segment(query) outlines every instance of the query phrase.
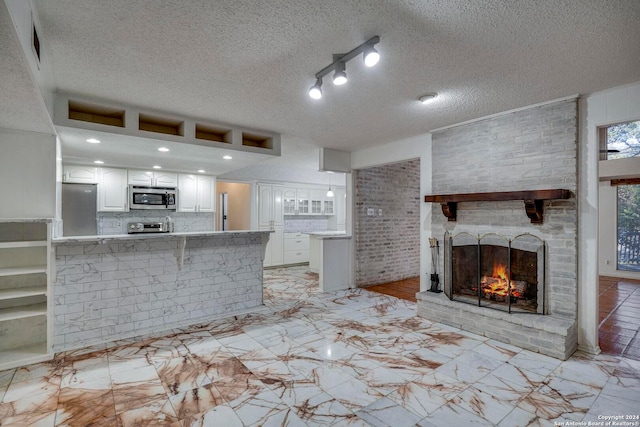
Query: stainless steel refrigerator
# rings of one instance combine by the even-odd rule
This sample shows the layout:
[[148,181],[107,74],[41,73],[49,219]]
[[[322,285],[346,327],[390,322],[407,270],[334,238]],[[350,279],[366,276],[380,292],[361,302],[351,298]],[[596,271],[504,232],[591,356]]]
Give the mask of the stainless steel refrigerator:
[[97,184],[84,184],[62,183],[62,206],[63,236],[72,236],[97,235]]

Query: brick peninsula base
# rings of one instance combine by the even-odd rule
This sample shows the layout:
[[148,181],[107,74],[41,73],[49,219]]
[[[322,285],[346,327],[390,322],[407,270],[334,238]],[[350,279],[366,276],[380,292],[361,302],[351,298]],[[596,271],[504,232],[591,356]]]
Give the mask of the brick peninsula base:
[[199,323],[244,312],[263,305],[263,244],[268,240],[269,232],[240,231],[236,232],[204,232],[138,235],[75,237],[54,239],[55,265],[54,297],[52,302],[54,351],[58,352]]

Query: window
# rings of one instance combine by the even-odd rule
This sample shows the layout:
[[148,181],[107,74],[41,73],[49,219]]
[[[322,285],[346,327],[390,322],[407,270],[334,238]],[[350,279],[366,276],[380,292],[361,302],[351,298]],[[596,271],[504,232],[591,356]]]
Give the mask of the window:
[[610,160],[633,157],[640,157],[640,121],[633,121],[604,127],[600,128],[600,160]]
[[628,271],[640,271],[640,183],[627,185],[617,185],[617,269]]

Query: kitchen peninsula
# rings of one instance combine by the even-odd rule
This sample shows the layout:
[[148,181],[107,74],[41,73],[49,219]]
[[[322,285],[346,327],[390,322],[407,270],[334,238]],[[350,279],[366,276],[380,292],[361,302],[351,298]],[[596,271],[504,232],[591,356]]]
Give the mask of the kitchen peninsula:
[[269,231],[248,231],[214,232],[195,232],[86,236],[54,238],[52,244],[55,255],[55,271],[53,281],[53,348],[55,352],[191,325],[244,312],[262,305],[262,284],[264,248],[269,238]]

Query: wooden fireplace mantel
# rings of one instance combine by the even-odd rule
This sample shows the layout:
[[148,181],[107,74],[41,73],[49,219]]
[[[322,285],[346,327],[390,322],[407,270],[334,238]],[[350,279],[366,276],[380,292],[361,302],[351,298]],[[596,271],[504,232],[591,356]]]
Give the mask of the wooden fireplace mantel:
[[517,200],[523,200],[525,205],[525,212],[533,224],[541,224],[543,221],[543,205],[546,200],[567,199],[571,198],[571,191],[564,189],[550,189],[546,190],[515,191],[503,192],[471,193],[462,194],[430,195],[425,195],[425,202],[441,203],[443,214],[447,217],[449,221],[456,221],[457,207],[458,202],[506,201]]

